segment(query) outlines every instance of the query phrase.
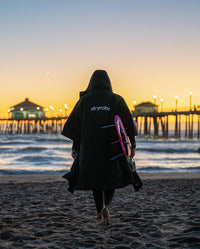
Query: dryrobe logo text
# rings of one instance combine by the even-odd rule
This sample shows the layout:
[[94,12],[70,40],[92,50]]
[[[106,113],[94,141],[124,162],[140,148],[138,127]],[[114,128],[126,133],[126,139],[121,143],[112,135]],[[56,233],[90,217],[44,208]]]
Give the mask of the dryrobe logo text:
[[93,106],[93,108],[92,106],[90,110],[93,111],[110,111],[110,107],[106,106]]

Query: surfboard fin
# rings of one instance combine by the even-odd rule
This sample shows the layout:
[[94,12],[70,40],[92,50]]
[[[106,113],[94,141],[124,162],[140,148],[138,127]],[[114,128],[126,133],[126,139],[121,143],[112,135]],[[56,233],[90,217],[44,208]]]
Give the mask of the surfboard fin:
[[100,127],[102,129],[106,128],[115,127],[115,124],[111,125],[108,125]]
[[111,144],[119,143],[121,141],[118,140],[110,143]]
[[124,155],[124,153],[121,153],[117,155],[112,157],[113,158],[110,158],[111,161],[115,159]]

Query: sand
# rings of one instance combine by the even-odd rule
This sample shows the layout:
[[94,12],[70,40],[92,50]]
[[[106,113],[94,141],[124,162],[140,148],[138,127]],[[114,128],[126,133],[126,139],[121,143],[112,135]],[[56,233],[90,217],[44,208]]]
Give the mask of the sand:
[[0,176],[0,248],[27,248],[45,249],[86,248],[96,249],[99,248],[114,248],[118,249],[123,248],[190,248],[200,248],[200,174],[141,174],[144,184],[143,188],[139,192],[135,193],[132,186],[117,190],[114,197],[111,208],[111,225],[102,225],[100,221],[96,220],[96,212],[91,191],[77,191],[73,195],[67,191],[67,182],[59,175],[44,175]]

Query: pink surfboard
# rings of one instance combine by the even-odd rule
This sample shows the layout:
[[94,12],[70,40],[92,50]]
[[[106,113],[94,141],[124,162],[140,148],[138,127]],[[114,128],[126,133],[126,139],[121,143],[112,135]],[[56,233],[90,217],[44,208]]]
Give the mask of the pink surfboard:
[[121,118],[117,115],[115,115],[114,120],[118,135],[120,144],[123,151],[124,156],[127,158],[127,157],[131,157],[131,145],[129,139],[127,135],[123,124]]
[[[114,120],[115,124],[119,139],[120,144],[123,152],[121,155],[124,155],[127,161],[132,177],[133,181],[133,185],[135,189],[135,191],[138,191],[143,185],[143,184],[136,170],[135,161],[131,156],[131,146],[130,141],[126,133],[123,123],[121,119],[118,115],[115,115]],[[120,156],[120,155],[121,154],[117,155]]]

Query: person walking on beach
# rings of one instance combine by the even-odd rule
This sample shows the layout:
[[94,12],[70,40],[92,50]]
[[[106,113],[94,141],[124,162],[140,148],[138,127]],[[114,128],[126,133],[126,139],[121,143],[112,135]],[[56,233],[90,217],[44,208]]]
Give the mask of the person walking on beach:
[[123,98],[117,94],[113,93],[111,83],[107,72],[103,70],[96,70],[92,75],[87,89],[84,93],[83,91],[79,100],[72,111],[65,124],[61,134],[73,140],[72,155],[76,162],[76,172],[78,172],[77,178],[73,186],[73,190],[92,190],[97,212],[97,219],[103,219],[104,224],[110,224],[110,206],[114,195],[115,189],[124,187],[132,183],[132,178],[125,157],[118,157],[114,160],[109,160],[112,156],[117,154],[121,149],[119,143],[111,144],[118,139],[115,127],[113,127],[102,129],[102,127],[114,124],[114,116],[119,115],[123,121],[126,131],[131,143],[131,151],[132,157],[134,157],[136,145],[135,136],[137,135],[137,131],[131,116],[131,114]]

